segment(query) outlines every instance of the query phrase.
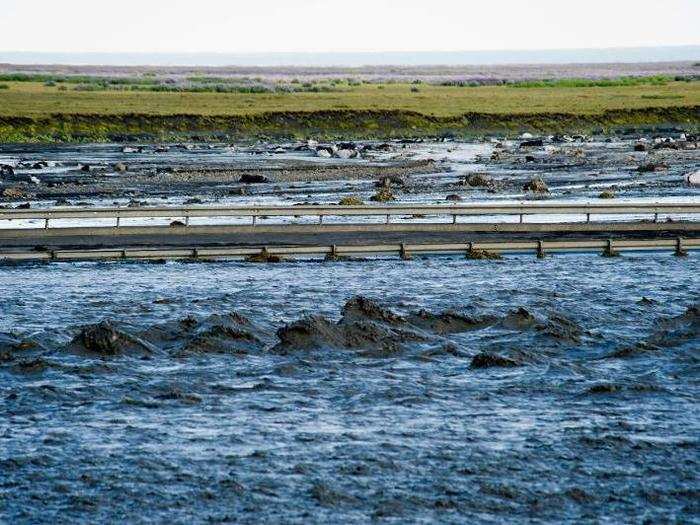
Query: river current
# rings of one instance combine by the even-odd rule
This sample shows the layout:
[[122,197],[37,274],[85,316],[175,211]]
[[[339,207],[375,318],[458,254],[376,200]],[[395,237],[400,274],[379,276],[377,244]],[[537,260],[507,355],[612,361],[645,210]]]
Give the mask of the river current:
[[[592,254],[561,255],[537,261],[532,255],[507,256],[503,261],[467,261],[459,257],[418,258],[412,261],[383,259],[329,263],[302,261],[257,266],[240,262],[143,264],[131,263],[88,263],[0,267],[0,410],[0,523],[87,523],[106,522],[215,523],[464,522],[689,523],[698,520],[700,321],[700,259],[659,253],[608,259]],[[170,352],[157,349],[147,354],[86,355],[72,350],[71,344],[84,327],[110,318],[124,333],[137,334],[183,318],[203,320],[234,312],[250,321],[256,341],[247,352]],[[354,332],[348,343],[278,350],[283,326],[315,314],[335,323],[343,315],[343,304],[362,295],[381,307],[381,316],[361,321],[379,331],[390,323],[393,335],[416,330],[416,320],[449,310],[480,320],[468,328],[442,329],[420,325],[420,334],[383,353],[358,351]]]

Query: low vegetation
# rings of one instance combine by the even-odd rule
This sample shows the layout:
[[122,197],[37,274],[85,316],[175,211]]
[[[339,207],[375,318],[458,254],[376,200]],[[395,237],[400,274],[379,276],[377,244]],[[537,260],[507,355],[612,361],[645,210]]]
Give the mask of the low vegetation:
[[34,141],[107,140],[121,134],[165,138],[194,133],[245,136],[271,135],[293,137],[349,137],[366,138],[547,130],[552,132],[643,125],[683,124],[697,126],[700,121],[700,81],[677,81],[664,77],[618,81],[597,85],[598,81],[560,80],[497,86],[464,87],[412,82],[374,83],[346,78],[305,81],[291,77],[276,83],[254,78],[183,77],[179,81],[143,76],[132,78],[10,74],[0,76],[5,88],[0,91],[0,141]]

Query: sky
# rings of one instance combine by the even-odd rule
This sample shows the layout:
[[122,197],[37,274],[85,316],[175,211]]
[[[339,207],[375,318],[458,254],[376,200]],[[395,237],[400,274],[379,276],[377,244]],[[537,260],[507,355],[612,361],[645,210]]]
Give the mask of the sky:
[[700,0],[586,0],[575,2],[559,0],[199,0],[0,0],[0,51],[58,52],[193,53],[348,52],[509,50],[688,45],[700,45]]

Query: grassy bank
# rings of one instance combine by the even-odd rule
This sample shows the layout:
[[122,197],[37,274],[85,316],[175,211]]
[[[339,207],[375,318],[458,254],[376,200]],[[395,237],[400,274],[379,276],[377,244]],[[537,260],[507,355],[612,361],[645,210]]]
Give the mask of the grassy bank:
[[164,138],[193,134],[224,134],[237,137],[264,135],[296,137],[346,137],[369,138],[450,134],[462,135],[526,131],[568,132],[627,127],[646,127],[676,125],[697,128],[700,124],[700,82],[674,82],[603,86],[536,86],[521,89],[505,86],[462,87],[419,84],[347,84],[340,92],[234,93],[152,92],[111,90],[97,91],[61,90],[61,86],[27,81],[7,81],[8,89],[0,90],[0,142],[92,140],[101,141],[124,135]]

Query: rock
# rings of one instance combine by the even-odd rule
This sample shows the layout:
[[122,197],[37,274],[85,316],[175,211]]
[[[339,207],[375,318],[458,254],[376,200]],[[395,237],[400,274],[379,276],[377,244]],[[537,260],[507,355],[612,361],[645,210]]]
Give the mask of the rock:
[[349,159],[358,157],[359,153],[357,150],[345,149],[339,149],[335,154],[336,157],[342,159]]
[[634,151],[637,152],[643,152],[647,151],[647,149],[646,145],[639,143],[634,146]]
[[700,170],[687,174],[684,179],[685,179],[686,184],[690,186],[700,186]]
[[513,367],[522,366],[522,364],[512,359],[495,354],[486,352],[482,352],[474,356],[471,361],[470,368],[475,369],[481,369],[497,367]]
[[31,204],[28,202],[24,203],[23,203],[16,206],[16,209],[29,209],[31,208]]
[[198,204],[203,204],[203,202],[201,199],[197,198],[189,198],[183,202],[186,205],[191,205],[195,204],[200,205]]
[[646,173],[659,171],[664,170],[668,168],[665,164],[661,163],[649,163],[641,165],[636,169],[640,173]]
[[527,183],[523,186],[523,190],[538,193],[549,193],[549,188],[541,177],[538,176],[533,178]]
[[346,196],[348,197],[344,197],[339,201],[339,205],[344,206],[361,206],[365,204],[359,197],[353,196]]
[[533,139],[534,137],[535,136],[528,132],[524,132],[526,133],[521,134],[520,138],[523,139]]
[[375,187],[380,188],[389,188],[392,186],[403,187],[406,185],[405,181],[401,177],[393,175],[394,176],[386,176],[382,177],[375,183]]
[[472,187],[489,187],[493,186],[493,179],[489,175],[481,173],[473,173],[467,177],[465,183]]
[[615,194],[614,192],[609,190],[604,190],[606,191],[601,192],[598,197],[601,199],[614,199],[616,195]]
[[526,163],[532,163],[536,161],[536,159],[535,157],[531,155],[527,155],[525,158]]
[[470,249],[467,255],[467,259],[474,260],[502,260],[503,258],[501,254],[497,252],[487,250],[477,249]]
[[179,220],[174,220],[176,221],[172,221],[169,225],[171,227],[185,227],[186,225],[186,224]]
[[2,192],[2,197],[9,199],[19,199],[28,197],[28,193],[19,188],[5,188]]
[[87,173],[91,171],[91,165],[88,164],[84,164],[80,166],[80,170],[81,172],[85,172]]
[[133,353],[148,354],[152,353],[153,349],[149,344],[139,338],[128,333],[114,326],[110,320],[104,320],[97,324],[84,326],[76,337],[73,339],[68,348],[73,351],[107,357]]
[[267,183],[268,179],[264,175],[256,174],[243,174],[240,179],[238,183],[252,184]]
[[12,166],[4,164],[0,164],[0,176],[4,176],[13,175],[15,174],[14,168]]
[[456,194],[451,194],[446,196],[446,200],[449,201],[462,201],[463,199],[460,195]]
[[380,189],[377,193],[370,198],[372,201],[379,202],[386,202],[396,200],[392,193],[390,189],[385,187]]
[[521,142],[519,147],[522,148],[541,147],[545,144],[544,143],[542,139],[537,139],[533,140],[528,140]]
[[316,156],[322,158],[330,158],[332,157],[332,153],[328,150],[324,148],[323,148],[316,150]]
[[119,173],[123,173],[127,171],[128,171],[128,167],[125,163],[118,162],[112,166],[114,171]]
[[20,182],[36,184],[40,184],[41,182],[39,178],[33,175],[27,174],[23,174],[15,173],[13,174],[9,174],[4,177],[5,180],[9,182]]

